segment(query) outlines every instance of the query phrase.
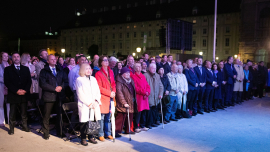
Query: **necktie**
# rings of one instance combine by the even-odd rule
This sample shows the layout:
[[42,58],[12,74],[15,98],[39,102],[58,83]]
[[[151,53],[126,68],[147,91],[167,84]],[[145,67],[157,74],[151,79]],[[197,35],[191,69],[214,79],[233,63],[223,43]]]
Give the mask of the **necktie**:
[[20,70],[20,66],[16,66],[16,69],[19,71]]
[[202,67],[199,67],[201,74],[202,76]]
[[190,69],[195,75],[193,68],[190,68]]
[[212,75],[213,77],[213,73],[210,69],[209,71],[210,71]]
[[53,72],[53,75],[56,76],[55,68],[52,68]]

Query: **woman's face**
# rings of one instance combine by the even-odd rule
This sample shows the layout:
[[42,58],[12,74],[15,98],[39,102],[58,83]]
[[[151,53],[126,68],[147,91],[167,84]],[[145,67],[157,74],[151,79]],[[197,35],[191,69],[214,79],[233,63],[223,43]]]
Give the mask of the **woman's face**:
[[183,69],[181,68],[179,68],[178,71],[178,73],[182,74]]
[[37,60],[34,60],[33,63],[33,65],[36,65],[37,64]]
[[119,70],[122,69],[122,63],[118,63],[117,67]]
[[213,69],[216,70],[217,70],[217,65],[213,65]]
[[140,64],[136,64],[135,71],[137,72],[141,72],[141,65]]
[[67,57],[65,61],[66,65],[70,59],[70,57]]
[[108,58],[106,57],[104,57],[102,63],[100,64],[104,67],[107,67],[109,63],[108,60]]
[[92,70],[90,66],[88,65],[86,68],[86,70],[85,75],[88,76],[92,75]]
[[72,57],[70,60],[70,65],[75,65],[75,61]]
[[247,71],[249,68],[249,66],[247,64],[244,69]]
[[130,72],[127,72],[122,75],[125,79],[129,79],[130,77]]
[[7,53],[3,53],[2,56],[2,60],[7,62],[8,60],[8,54]]
[[146,69],[147,67],[147,65],[144,61],[142,64],[142,69]]
[[59,64],[62,65],[64,64],[64,62],[63,58],[59,58]]
[[164,69],[162,68],[160,68],[158,72],[161,76],[162,75],[164,74]]

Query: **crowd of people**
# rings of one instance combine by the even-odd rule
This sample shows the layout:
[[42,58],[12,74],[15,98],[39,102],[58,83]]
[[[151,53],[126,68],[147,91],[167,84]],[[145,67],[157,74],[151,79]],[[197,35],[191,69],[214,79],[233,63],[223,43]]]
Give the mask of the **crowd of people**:
[[[62,112],[62,104],[66,102],[74,102],[78,104],[77,110],[74,110],[71,116],[71,121],[76,120],[79,116],[81,140],[81,144],[85,146],[88,145],[86,138],[87,136],[90,143],[97,144],[96,137],[101,141],[105,141],[105,138],[113,140],[111,118],[115,118],[115,137],[121,137],[121,134],[133,134],[148,130],[158,126],[162,123],[167,124],[173,121],[177,121],[182,118],[191,118],[199,114],[215,112],[237,104],[241,104],[245,100],[251,100],[258,97],[262,98],[264,94],[264,89],[269,92],[270,82],[270,72],[264,65],[263,61],[256,63],[249,60],[244,64],[240,61],[230,56],[225,60],[215,63],[201,58],[189,59],[183,62],[174,60],[172,55],[167,55],[151,57],[145,52],[141,58],[134,60],[134,56],[128,56],[126,60],[120,61],[115,57],[101,56],[95,55],[92,61],[88,61],[86,57],[82,54],[78,54],[73,58],[71,57],[65,58],[52,55],[48,55],[46,49],[39,50],[39,58],[26,53],[20,54],[15,52],[11,55],[5,52],[1,52],[0,81],[0,125],[5,124],[5,111],[8,118],[9,129],[8,133],[13,136],[16,123],[16,114],[20,113],[22,120],[22,131],[30,132],[27,123],[27,109],[32,106],[38,101],[43,101],[44,105],[42,111],[42,124],[43,138],[48,140],[50,136],[49,122],[52,111],[56,108],[57,117],[56,128],[57,136],[64,137],[66,132],[72,132],[73,126],[63,127]],[[89,121],[94,121],[100,124],[99,134],[95,135],[87,135],[85,131]]]

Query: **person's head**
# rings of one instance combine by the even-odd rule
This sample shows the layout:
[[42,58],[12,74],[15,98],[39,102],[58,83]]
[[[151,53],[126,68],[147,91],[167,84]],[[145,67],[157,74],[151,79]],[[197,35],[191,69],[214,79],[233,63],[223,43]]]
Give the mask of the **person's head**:
[[193,59],[195,60],[192,62],[197,64],[198,58],[197,57]]
[[247,61],[247,65],[250,66],[252,66],[252,61],[248,59]]
[[130,79],[130,69],[126,67],[123,67],[121,70],[120,75],[125,79]]
[[260,61],[259,64],[260,66],[264,66],[264,62],[262,61]]
[[167,62],[167,55],[163,55],[162,57],[162,61],[165,62]]
[[134,63],[134,59],[133,56],[129,56],[127,59],[127,65],[128,65],[132,67],[133,67]]
[[46,49],[41,49],[39,52],[39,57],[45,60],[47,60],[48,54]]
[[98,60],[99,58],[99,56],[98,55],[94,55],[93,61],[94,60]]
[[176,64],[178,65],[182,65],[181,61],[177,61]]
[[156,63],[160,63],[161,61],[161,59],[159,55],[158,54],[155,58]]
[[164,75],[164,68],[162,66],[158,71],[159,75]]
[[33,66],[34,64],[34,67],[37,63],[37,59],[33,59],[31,62]]
[[114,68],[116,66],[117,60],[114,56],[111,56],[109,59],[109,64],[110,68]]
[[246,64],[244,67],[244,68],[247,72],[249,69],[249,65]]
[[78,56],[77,57],[78,64],[81,66],[84,62],[85,64],[86,59],[87,58],[83,55],[80,55]]
[[197,59],[197,65],[200,65],[201,66],[203,62],[203,59],[201,57]]
[[56,64],[56,57],[53,55],[48,55],[47,61],[49,65],[49,66],[54,67]]
[[141,72],[142,66],[141,68],[141,63],[135,63],[134,66],[134,70],[137,72]]
[[116,65],[119,70],[122,69],[122,62],[117,62],[117,64]]
[[171,70],[173,73],[177,73],[178,71],[178,66],[176,64],[172,64],[171,69]]
[[186,62],[183,62],[183,67],[186,67]]
[[58,62],[59,65],[60,63],[61,67],[64,63],[64,61],[63,57],[60,56],[58,59],[57,63]]
[[1,52],[1,63],[3,61],[8,62],[8,57],[9,59],[8,53],[4,52]]
[[216,63],[213,63],[212,66],[212,70],[217,70],[217,68],[218,68]]
[[92,71],[91,67],[88,63],[84,63],[80,66],[79,75],[82,77],[87,76],[91,76],[92,75]]
[[222,62],[219,62],[219,63],[218,67],[219,65],[219,69],[223,69],[224,67],[224,62],[220,61]]
[[102,67],[107,68],[109,66],[108,57],[106,56],[101,56],[99,59],[99,67]]
[[30,62],[31,58],[29,53],[23,53],[21,57],[21,64],[24,65],[28,64]]
[[172,55],[168,55],[168,60],[167,58],[168,62],[173,62],[173,56]]
[[176,64],[176,60],[174,60],[173,59],[172,64]]
[[70,58],[71,57],[66,57],[65,63],[68,64],[70,61],[69,62]]
[[207,69],[211,69],[212,65],[210,61],[206,61],[206,65],[205,65]]
[[95,67],[99,67],[99,59],[97,59],[93,61],[94,68]]
[[149,65],[149,72],[152,74],[156,73],[156,64],[152,63]]
[[178,73],[182,74],[183,70],[183,66],[182,65],[178,65]]
[[70,58],[69,61],[69,65],[75,66],[75,58]]
[[138,62],[139,61],[141,63],[144,61],[143,58],[139,58]]
[[152,63],[156,64],[155,60],[154,59],[150,60],[149,64],[150,63]]
[[232,64],[233,62],[233,57],[231,56],[230,55],[227,59],[227,63]]
[[149,57],[148,53],[144,53],[143,56],[146,61],[147,59],[148,61]]
[[13,63],[17,65],[20,64],[20,56],[18,52],[14,52],[12,55],[12,59]]
[[143,62],[141,63],[142,69],[146,69],[147,67],[147,66],[146,62]]
[[239,59],[234,59],[234,64],[239,65]]
[[186,64],[187,68],[192,68],[192,66],[193,60],[189,59],[186,61]]

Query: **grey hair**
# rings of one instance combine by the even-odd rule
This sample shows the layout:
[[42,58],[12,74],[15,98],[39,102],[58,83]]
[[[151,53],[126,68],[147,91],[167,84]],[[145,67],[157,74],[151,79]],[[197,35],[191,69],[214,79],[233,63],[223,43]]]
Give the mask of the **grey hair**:
[[151,63],[149,66],[149,68],[153,66],[156,68],[156,64],[155,63]]
[[135,63],[133,67],[135,69],[139,64],[141,67],[141,63]]
[[183,66],[182,65],[178,65],[179,70],[180,69],[183,69]]
[[114,62],[118,62],[116,58],[117,57],[112,56],[109,58],[109,62],[116,61]]

